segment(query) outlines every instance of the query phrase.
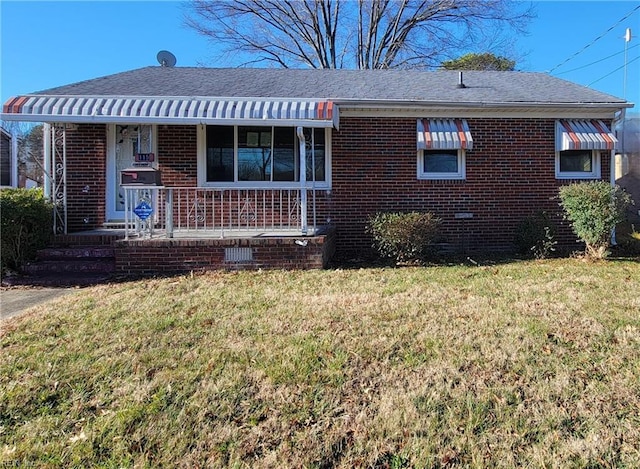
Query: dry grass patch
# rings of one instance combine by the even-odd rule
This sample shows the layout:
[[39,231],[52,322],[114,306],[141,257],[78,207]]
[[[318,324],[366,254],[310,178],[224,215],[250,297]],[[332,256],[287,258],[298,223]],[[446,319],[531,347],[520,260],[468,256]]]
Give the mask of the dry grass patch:
[[587,263],[577,260],[552,260],[479,267],[452,266],[398,269],[375,269],[291,272],[216,273],[94,287],[40,308],[26,317],[9,321],[1,336],[0,381],[0,463],[33,463],[40,467],[476,467],[640,467],[640,264],[632,262]]

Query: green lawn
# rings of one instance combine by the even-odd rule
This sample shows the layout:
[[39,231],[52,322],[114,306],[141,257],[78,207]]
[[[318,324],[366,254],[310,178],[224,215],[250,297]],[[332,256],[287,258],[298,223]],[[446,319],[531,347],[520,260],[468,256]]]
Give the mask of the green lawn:
[[559,467],[640,467],[640,263],[631,261],[586,262],[576,259],[504,263],[491,266],[450,266],[286,272],[216,273],[113,284],[81,290],[2,324],[0,368],[0,465],[30,464],[39,467],[310,467],[323,468],[340,467]]

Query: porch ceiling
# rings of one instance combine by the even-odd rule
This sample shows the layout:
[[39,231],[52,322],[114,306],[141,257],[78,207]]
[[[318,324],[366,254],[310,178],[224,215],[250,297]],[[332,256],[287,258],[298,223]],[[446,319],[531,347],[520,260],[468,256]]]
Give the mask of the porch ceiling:
[[339,127],[339,114],[337,106],[331,101],[288,99],[233,99],[198,97],[133,97],[27,95],[10,99],[4,104],[2,118],[6,120],[46,122],[99,123],[127,122],[132,123],[185,124],[271,125],[316,127]]

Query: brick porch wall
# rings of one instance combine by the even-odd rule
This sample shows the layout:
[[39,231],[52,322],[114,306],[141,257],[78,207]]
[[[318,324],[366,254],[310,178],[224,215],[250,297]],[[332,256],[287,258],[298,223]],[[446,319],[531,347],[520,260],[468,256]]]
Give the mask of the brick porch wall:
[[[116,271],[126,275],[216,270],[220,269],[237,270],[272,269],[294,269],[298,270],[326,268],[335,248],[335,234],[331,232],[325,235],[306,238],[218,239],[162,239],[140,240],[121,240],[115,242]],[[251,260],[225,260],[225,249],[245,248],[251,252]]]
[[106,181],[107,132],[105,124],[83,124],[66,131],[66,156],[67,166],[66,185],[68,206],[67,211],[67,229],[70,233],[80,231],[101,228],[105,220],[106,204],[106,198],[105,193]]

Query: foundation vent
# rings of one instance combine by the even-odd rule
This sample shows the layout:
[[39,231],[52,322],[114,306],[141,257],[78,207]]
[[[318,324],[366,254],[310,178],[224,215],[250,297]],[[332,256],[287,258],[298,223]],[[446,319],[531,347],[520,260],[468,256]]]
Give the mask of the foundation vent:
[[225,248],[225,262],[231,263],[235,263],[248,262],[253,261],[253,252],[252,248],[242,247],[241,248],[235,247],[231,247],[229,248]]

